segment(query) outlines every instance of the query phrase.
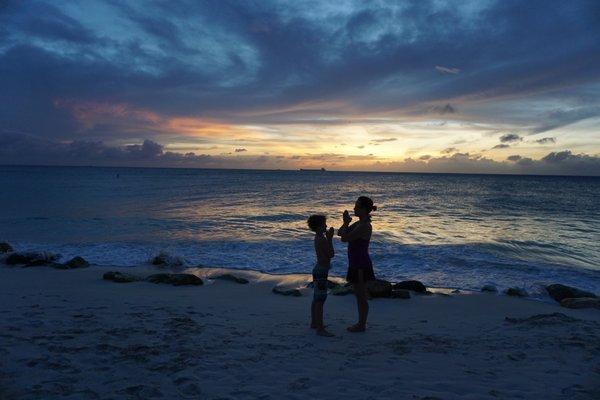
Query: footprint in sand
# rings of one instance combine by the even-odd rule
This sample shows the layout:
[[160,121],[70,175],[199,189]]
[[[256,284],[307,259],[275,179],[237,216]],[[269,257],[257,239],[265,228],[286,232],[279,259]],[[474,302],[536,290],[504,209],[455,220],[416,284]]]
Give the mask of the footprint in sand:
[[174,384],[176,385],[176,389],[179,395],[183,398],[197,398],[202,392],[200,386],[194,378],[188,377],[180,377],[174,380]]

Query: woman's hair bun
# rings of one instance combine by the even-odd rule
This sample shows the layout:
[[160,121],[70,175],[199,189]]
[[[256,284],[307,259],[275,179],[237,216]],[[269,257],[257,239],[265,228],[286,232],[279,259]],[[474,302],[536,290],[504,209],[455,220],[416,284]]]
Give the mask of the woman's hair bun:
[[375,205],[372,206],[372,211],[376,211],[377,210],[377,206]]

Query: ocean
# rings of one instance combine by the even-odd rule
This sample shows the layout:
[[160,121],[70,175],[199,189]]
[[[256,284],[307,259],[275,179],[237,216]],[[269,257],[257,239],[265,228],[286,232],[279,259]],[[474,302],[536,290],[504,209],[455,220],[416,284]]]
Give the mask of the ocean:
[[[39,250],[57,252],[65,258],[79,255],[99,265],[131,266],[145,263],[161,250],[182,258],[188,266],[213,266],[259,270],[274,273],[310,272],[314,262],[312,235],[305,223],[311,213],[326,213],[329,226],[339,227],[343,210],[351,210],[358,195],[371,196],[379,208],[373,215],[371,254],[377,276],[391,280],[418,279],[431,286],[474,289],[491,282],[501,289],[511,286],[524,287],[534,295],[541,294],[541,284],[560,282],[600,293],[600,178],[580,177],[291,171],[172,169],[81,167],[38,167],[4,166],[0,168],[0,241],[7,241],[20,250]],[[337,240],[331,275],[344,276],[347,263],[345,245]]]

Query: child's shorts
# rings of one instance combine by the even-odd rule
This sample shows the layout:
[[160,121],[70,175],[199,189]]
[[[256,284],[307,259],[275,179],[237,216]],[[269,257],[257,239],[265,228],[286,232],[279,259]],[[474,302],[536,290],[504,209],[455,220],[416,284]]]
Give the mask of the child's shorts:
[[329,267],[322,266],[317,264],[314,268],[312,272],[314,289],[313,301],[325,301],[327,297],[328,288],[327,286]]

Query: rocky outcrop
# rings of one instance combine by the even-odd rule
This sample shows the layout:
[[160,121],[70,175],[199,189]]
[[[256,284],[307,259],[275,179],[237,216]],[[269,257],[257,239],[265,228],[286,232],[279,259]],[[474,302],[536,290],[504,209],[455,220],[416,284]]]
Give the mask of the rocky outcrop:
[[353,288],[351,284],[346,284],[348,285],[337,285],[332,288],[331,288],[330,292],[332,295],[339,296],[344,296],[349,294],[353,294]]
[[83,258],[79,256],[77,256],[65,263],[53,263],[52,266],[57,269],[74,269],[85,268],[89,266],[90,264]]
[[410,299],[410,293],[408,290],[400,289],[393,289],[391,293],[391,298],[408,299]]
[[202,285],[203,283],[202,279],[195,275],[191,274],[178,274],[160,273],[148,276],[146,279],[149,282],[157,284],[161,283],[166,284],[170,284],[175,286],[190,285]]
[[593,308],[600,309],[600,298],[594,297],[581,297],[579,298],[566,298],[561,301],[560,304],[563,307],[575,309],[589,308]]
[[387,281],[383,280],[372,280],[367,282],[366,286],[368,295],[373,298],[387,298],[391,297],[391,295],[393,288],[391,283]]
[[38,266],[51,264],[59,258],[59,256],[55,254],[47,252],[15,252],[9,254],[4,261],[6,265]]
[[273,293],[285,296],[289,296],[298,297],[302,296],[302,295],[299,289],[285,289],[277,287],[274,287],[272,290]]
[[14,251],[11,245],[5,242],[0,242],[0,254],[9,253]]
[[496,287],[496,286],[489,284],[482,286],[481,291],[484,292],[497,293],[498,291],[498,289]]
[[249,282],[247,279],[235,276],[231,274],[223,274],[221,275],[215,276],[210,278],[210,279],[217,280],[224,280],[234,282],[240,284],[248,284]]
[[133,282],[141,280],[141,278],[127,273],[123,273],[118,271],[109,271],[103,274],[103,279],[118,283],[126,283]]
[[400,290],[398,289],[413,291],[419,293],[425,293],[427,290],[426,286],[421,282],[416,280],[409,280],[405,281],[399,282],[393,285],[393,289],[396,290]]
[[527,297],[528,295],[528,293],[524,289],[516,287],[511,287],[513,288],[508,288],[505,292],[505,294],[509,296],[520,297]]
[[[341,285],[337,283],[328,279],[327,282],[327,287],[328,289],[332,289],[338,286],[340,286]],[[314,288],[314,282],[310,282],[305,286],[308,288]]]
[[546,285],[546,289],[551,298],[552,298],[558,302],[560,302],[564,299],[571,298],[594,298],[598,297],[595,294],[572,287],[566,285],[558,284]]

